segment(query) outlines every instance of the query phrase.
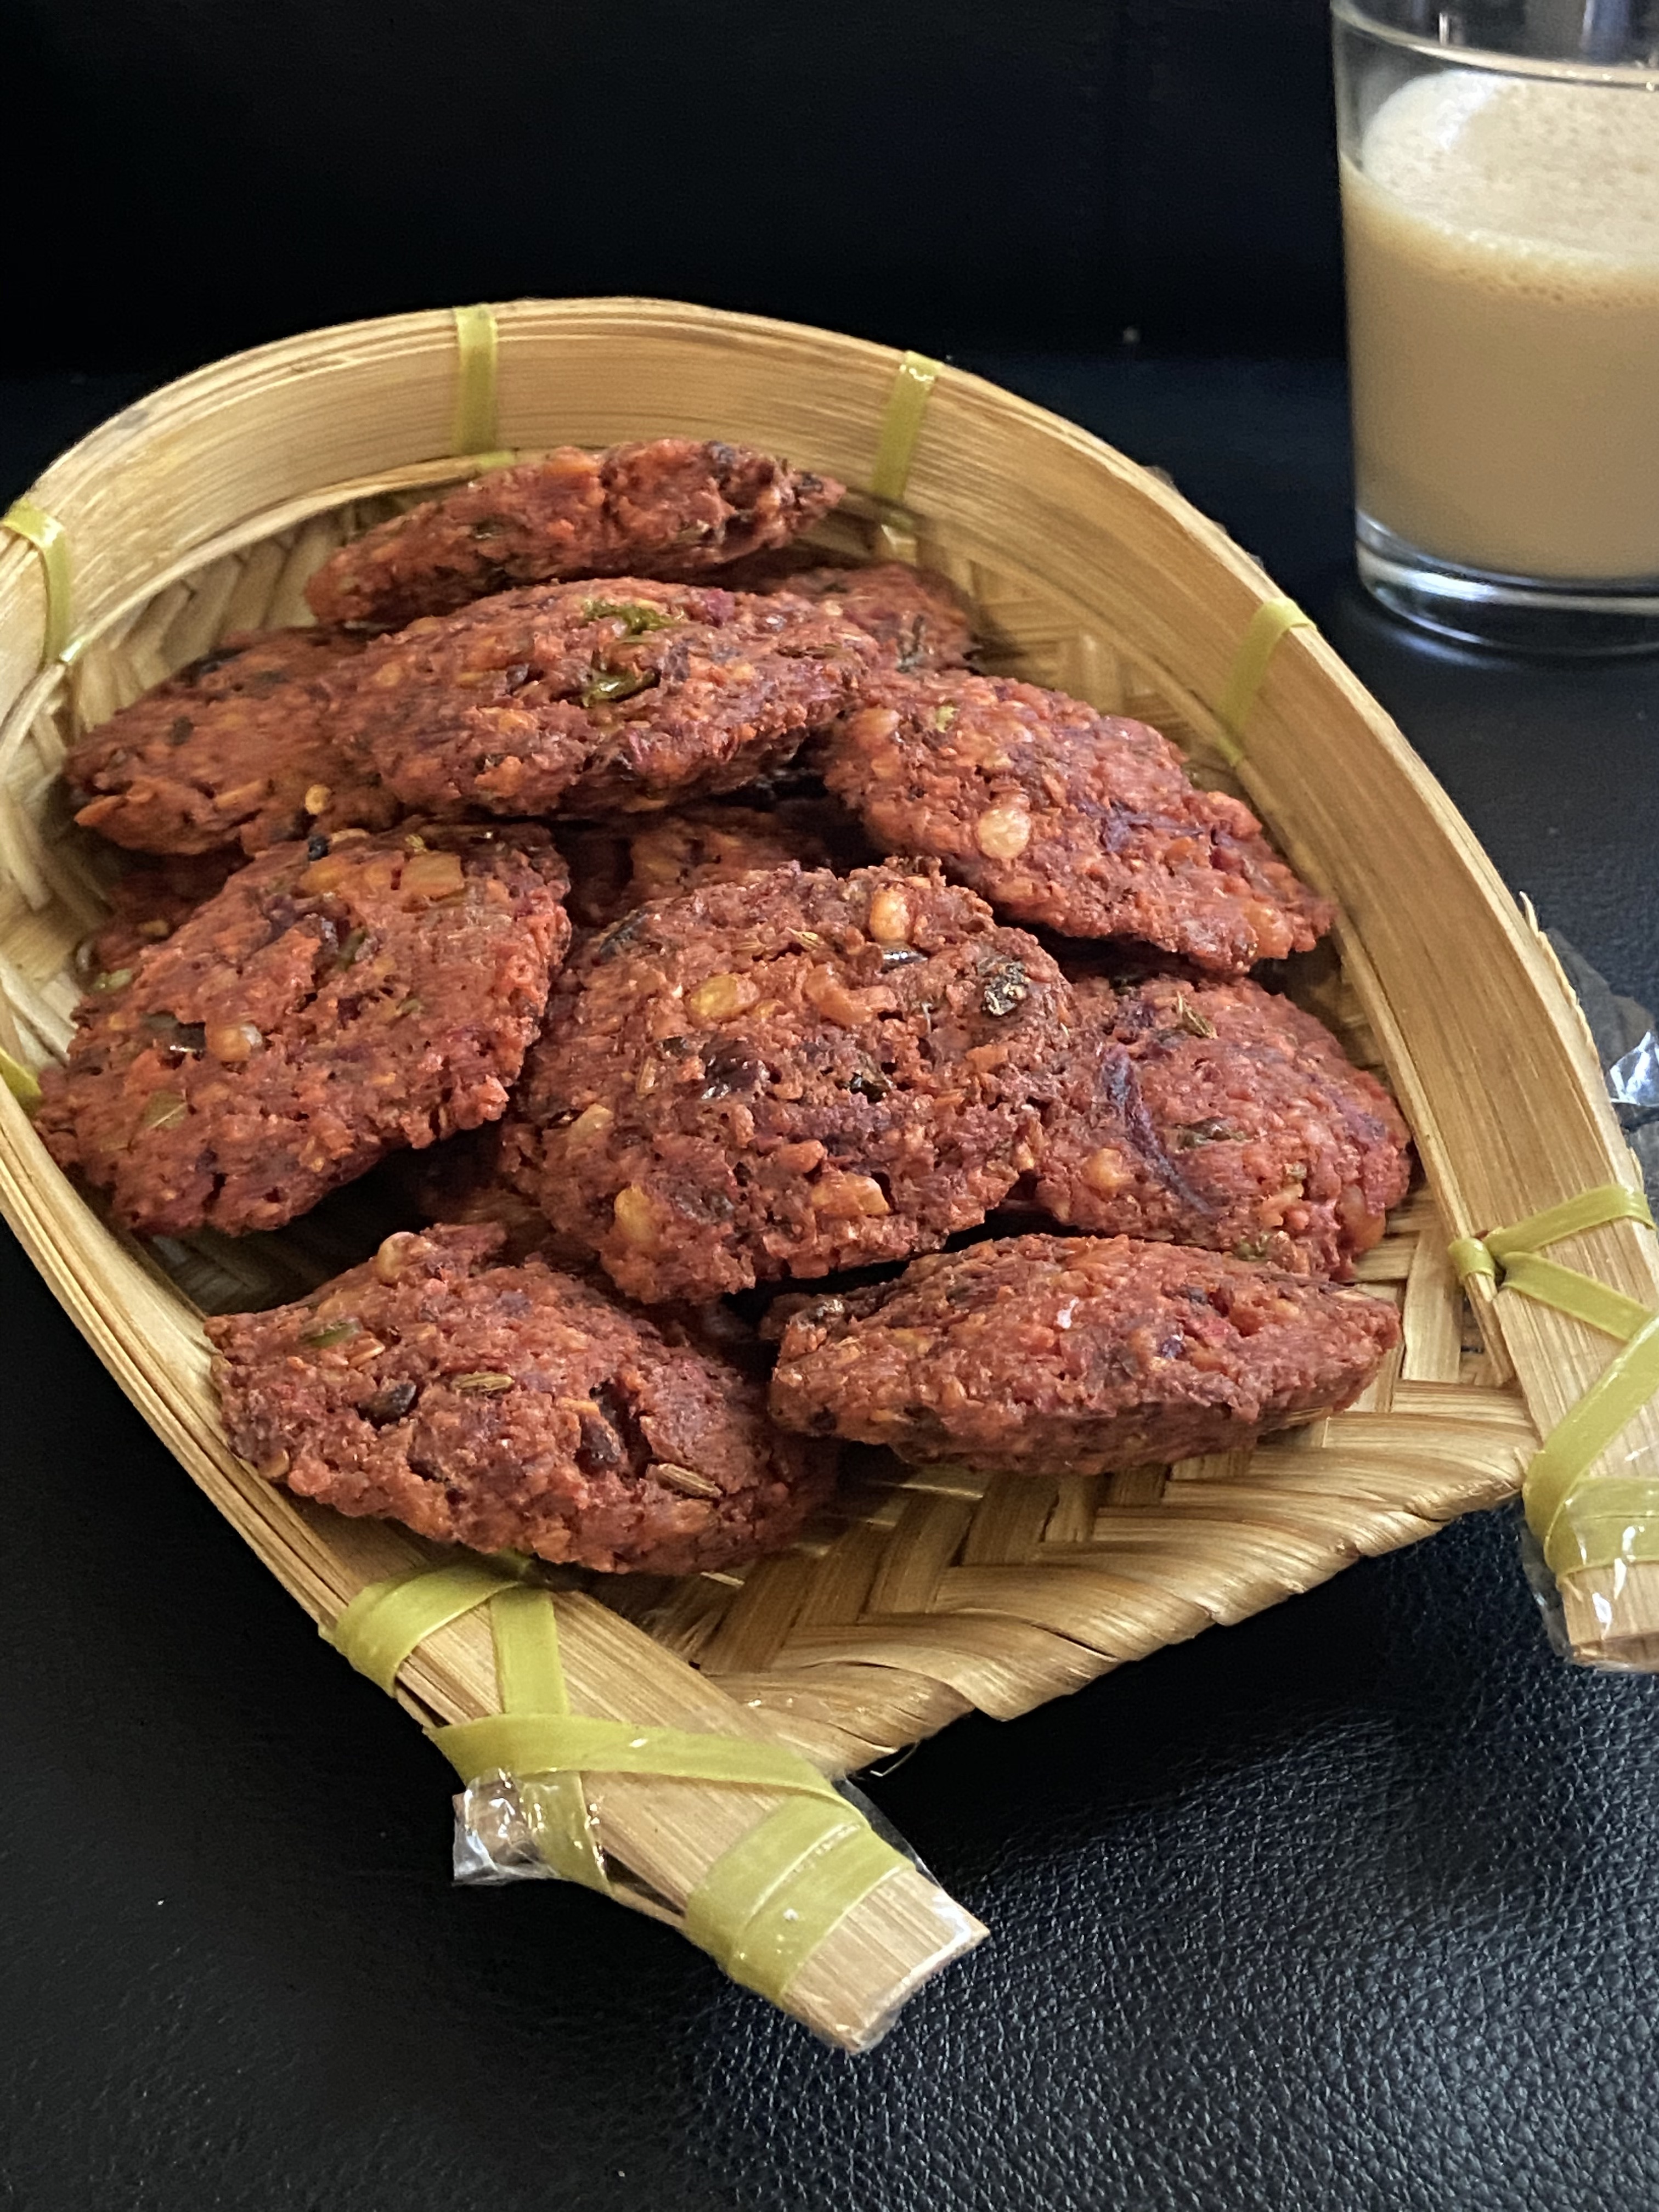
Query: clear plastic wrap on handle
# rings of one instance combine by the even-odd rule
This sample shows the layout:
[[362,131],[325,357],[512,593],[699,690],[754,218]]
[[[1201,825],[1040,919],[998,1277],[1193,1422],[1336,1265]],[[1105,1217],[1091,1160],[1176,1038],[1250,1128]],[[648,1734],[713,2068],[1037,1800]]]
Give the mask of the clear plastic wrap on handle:
[[[831,2046],[860,2055],[884,2039],[910,1993],[938,1967],[975,1946],[986,1931],[943,1890],[914,1850],[862,1792],[843,1779],[832,1790],[846,1811],[796,1838],[801,1852],[792,1869],[754,1847],[758,1837],[730,1854],[739,1895],[712,1898],[708,1882],[680,1908],[643,1882],[605,1849],[605,1826],[600,1808],[577,1775],[514,1775],[500,1769],[477,1777],[455,1796],[453,1869],[458,1886],[495,1886],[523,1881],[575,1881],[663,1922],[714,1953],[727,1972],[793,2014]],[[856,1903],[860,1891],[894,1873],[909,1877],[908,1913],[918,1927],[931,1925],[933,1954],[918,1958],[883,2004],[836,2002],[827,1984],[802,2002],[798,1987],[828,1930]],[[586,1846],[587,1864],[571,1859],[573,1818]],[[725,1920],[734,1901],[747,1930],[735,1941]],[[805,1887],[795,1879],[793,1903],[782,1896],[782,1882],[817,1865]],[[838,1850],[842,1862],[838,1875],[831,1862]]]
[[[916,1988],[984,1937],[985,1929],[945,1892],[869,1802],[731,1705],[728,1727],[708,1723],[727,1708],[692,1673],[532,1558],[506,1552],[449,1560],[365,1586],[325,1632],[338,1650],[384,1689],[395,1690],[403,1665],[427,1643],[479,1613],[488,1618],[500,1711],[429,1727],[428,1735],[460,1775],[453,1869],[463,1884],[562,1879],[664,1921],[710,1954],[726,1972],[844,2051],[863,2051],[879,2040]],[[620,1641],[641,1664],[627,1669],[620,1697],[629,1714],[576,1710],[565,1664],[568,1643],[590,1688],[597,1651]]]
[[[1631,1298],[1553,1262],[1544,1247],[1569,1231],[1548,1216],[1539,1216],[1516,1231],[1489,1234],[1483,1243],[1496,1257],[1500,1280],[1601,1329],[1609,1339],[1609,1363],[1601,1380],[1547,1437],[1528,1470],[1519,1529],[1522,1564],[1553,1649],[1572,1662],[1609,1673],[1659,1672],[1659,1472],[1650,1444],[1638,1441],[1621,1453],[1620,1434],[1659,1387],[1659,1317]],[[1649,1010],[1618,994],[1565,939],[1551,932],[1547,939],[1579,1002],[1604,1070],[1609,1097],[1649,1193],[1659,1188],[1659,1042]],[[1608,1202],[1598,1219],[1624,1212],[1646,1219],[1639,1196],[1607,1191],[1554,1211],[1562,1219],[1576,1211],[1587,1218],[1599,1195]]]

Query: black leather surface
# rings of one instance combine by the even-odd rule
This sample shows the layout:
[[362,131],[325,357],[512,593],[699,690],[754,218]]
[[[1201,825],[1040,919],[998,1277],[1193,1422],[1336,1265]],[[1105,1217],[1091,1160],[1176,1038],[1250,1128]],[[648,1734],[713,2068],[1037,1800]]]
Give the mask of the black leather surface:
[[[884,2046],[857,2063],[822,2050],[663,1931],[560,1887],[457,1893],[447,1887],[447,1770],[388,1702],[331,1656],[133,1417],[11,1247],[0,1256],[5,1386],[4,1757],[0,2175],[18,2212],[1563,2212],[1659,2205],[1654,2129],[1659,1686],[1578,1675],[1547,1654],[1502,1517],[1473,1521],[1249,1623],[1142,1663],[1016,1724],[961,1723],[871,1789],[949,1886],[994,1926],[992,1942],[916,2000]],[[1367,611],[1346,586],[1341,378],[1329,364],[1088,363],[1029,356],[975,361],[1159,462],[1267,561],[1399,713],[1505,868],[1626,991],[1659,995],[1652,891],[1659,664],[1522,669],[1424,646]],[[118,382],[12,386],[0,401],[5,478],[20,485],[57,439],[129,394]]]
[[1340,286],[1325,0],[404,0],[397,8],[326,0],[12,0],[0,13],[0,76],[15,118],[14,156],[33,186],[0,238],[4,297],[28,307],[31,358],[74,367],[181,362],[336,319],[469,299],[596,292],[668,294],[812,320],[936,351],[954,342],[1115,345],[1131,326],[1150,344],[1293,350],[1337,343]]

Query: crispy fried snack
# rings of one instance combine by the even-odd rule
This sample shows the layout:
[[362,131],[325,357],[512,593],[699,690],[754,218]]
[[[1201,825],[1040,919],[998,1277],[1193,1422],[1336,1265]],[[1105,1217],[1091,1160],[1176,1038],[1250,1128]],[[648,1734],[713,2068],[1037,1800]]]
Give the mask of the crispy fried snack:
[[872,633],[886,650],[894,666],[902,673],[962,666],[973,649],[975,638],[969,610],[950,580],[936,572],[892,562],[861,568],[816,567],[782,572],[750,582],[746,573],[723,580],[767,593],[784,593],[819,601],[835,600],[848,617]]
[[1222,1255],[1133,1240],[1025,1236],[916,1260],[895,1283],[820,1298],[788,1321],[769,1391],[773,1417],[788,1427],[884,1445],[913,1462],[946,1460],[978,1470],[1092,1474],[1250,1448],[1265,1434],[1345,1407],[1364,1389],[1401,1334],[1395,1308],[1363,1292],[1246,1264]]
[[398,818],[399,805],[371,771],[348,760],[329,736],[329,707],[318,678],[356,654],[361,641],[335,630],[295,629],[232,635],[219,647],[91,731],[71,750],[64,770],[72,791],[82,796],[77,821],[125,848],[162,854],[194,855],[229,848],[251,855],[316,829],[385,828]]
[[1273,852],[1255,815],[1237,798],[1194,788],[1172,744],[1145,724],[1102,715],[1079,701],[1021,682],[955,673],[881,676],[865,684],[859,704],[837,723],[823,751],[825,782],[859,812],[878,845],[888,850],[932,854],[1009,917],[1077,937],[1130,939],[1220,975],[1242,974],[1256,962],[1310,948],[1335,917],[1331,903],[1308,889]]
[[542,586],[502,593],[447,617],[425,620],[370,647],[336,684],[335,735],[413,808],[445,817],[478,808],[503,815],[594,815],[657,810],[679,799],[738,787],[794,753],[805,733],[850,704],[882,649],[836,606],[631,578]]
[[927,1249],[981,1219],[1036,1160],[1039,1101],[1052,1088],[1071,1013],[1071,994],[1054,962],[1024,933],[999,927],[984,903],[925,866],[891,863],[842,878],[789,867],[642,907],[581,951],[556,994],[502,1136],[503,1169],[561,1229],[586,1244],[624,1291],[647,1300],[696,1299],[784,1276],[810,1278]]
[[564,446],[540,459],[496,470],[377,526],[339,550],[311,577],[306,596],[320,621],[370,629],[396,629],[421,616],[444,613],[512,586],[574,577],[632,575],[684,580],[701,578],[733,561],[783,545],[836,505],[844,487],[751,449],[721,442],[664,437],[594,453]]
[[428,829],[276,848],[241,870],[169,938],[111,975],[82,1006],[66,1067],[46,1071],[37,1126],[57,1160],[108,1192],[117,1218],[140,1232],[177,1235],[206,1224],[232,1232],[281,1226],[398,1146],[418,1146],[501,1115],[568,939],[562,863],[540,829]]
[[444,1228],[387,1238],[374,1256],[294,1306],[209,1321],[216,1387],[232,1446],[269,1479],[349,1514],[396,1519],[426,1537],[488,1552],[510,1547],[601,1571],[688,1574],[734,1565],[786,1545],[833,1485],[835,1448],[775,1431],[765,1416],[763,1388],[726,1361],[534,1256],[517,1265],[492,1264],[500,1233],[489,1228]]
[[572,889],[567,902],[574,921],[584,928],[606,927],[643,902],[798,861],[806,869],[830,866],[839,873],[872,858],[857,819],[832,798],[786,797],[763,807],[710,801],[639,817],[635,827],[574,823],[559,825],[556,837],[571,870]]
[[246,862],[240,850],[231,847],[204,854],[135,858],[106,889],[111,915],[87,947],[91,972],[106,974],[134,965],[141,954],[169,937],[187,917],[222,888],[231,874]]
[[1351,1279],[1353,1258],[1381,1239],[1388,1209],[1403,1199],[1409,1182],[1408,1132],[1382,1085],[1348,1061],[1337,1041],[1312,1014],[1247,981],[1190,982],[1156,976],[1119,987],[1097,978],[1074,981],[1079,1017],[1054,1099],[1045,1110],[1043,1158],[1031,1182],[1036,1204],[1054,1219],[1080,1230],[1209,1247],[1303,1273]]

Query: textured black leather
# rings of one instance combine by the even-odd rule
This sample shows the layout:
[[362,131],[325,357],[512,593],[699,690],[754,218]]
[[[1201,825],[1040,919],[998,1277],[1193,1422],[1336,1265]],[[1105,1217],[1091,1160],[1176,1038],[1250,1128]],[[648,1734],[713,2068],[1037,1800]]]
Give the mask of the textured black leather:
[[1130,326],[1149,344],[1296,349],[1335,343],[1340,295],[1324,0],[404,0],[394,9],[343,0],[15,0],[0,15],[0,66],[29,190],[0,242],[4,297],[29,303],[34,358],[76,367],[181,362],[338,318],[523,294],[652,292],[780,313],[936,350],[957,342],[1115,345]]
[[[1659,2203],[1654,2128],[1659,1685],[1578,1674],[1547,1651],[1503,1516],[1476,1519],[1256,1620],[1136,1666],[1012,1725],[963,1723],[870,1789],[954,1892],[994,1925],[992,1942],[916,1999],[884,2047],[856,2063],[822,2049],[663,1930],[561,1887],[458,1893],[447,1887],[447,1769],[392,1705],[331,1653],[125,1406],[9,1238],[0,1247],[6,1529],[0,1821],[0,2203],[39,2212],[1631,2212]],[[1095,364],[1030,357],[975,362],[1169,467],[1297,593],[1400,714],[1504,866],[1626,991],[1659,994],[1652,932],[1656,664],[1527,669],[1429,647],[1367,611],[1347,587],[1341,374],[1332,364]],[[58,440],[131,394],[114,380],[0,387],[0,490],[22,484]]]

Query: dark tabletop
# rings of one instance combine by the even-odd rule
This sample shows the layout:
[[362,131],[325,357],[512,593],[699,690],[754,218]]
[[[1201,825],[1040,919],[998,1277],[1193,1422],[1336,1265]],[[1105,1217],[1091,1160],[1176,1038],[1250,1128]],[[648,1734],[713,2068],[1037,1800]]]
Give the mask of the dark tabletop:
[[[458,1893],[448,1887],[448,1769],[389,1701],[341,1663],[146,1431],[8,1240],[0,1259],[6,1364],[5,1772],[0,2203],[50,2212],[1427,2212],[1659,2206],[1654,2021],[1659,2014],[1659,1688],[1569,1670],[1547,1651],[1504,1515],[1479,1517],[1249,1622],[1126,1669],[1013,1725],[964,1721],[869,1787],[993,1940],[916,1999],[883,2047],[856,2062],[824,2050],[665,1930],[561,1886]],[[1350,577],[1344,391],[1334,364],[964,356],[1170,472],[1296,595],[1403,725],[1515,885],[1626,992],[1659,1000],[1652,858],[1659,844],[1659,661],[1519,665],[1418,640],[1369,608]],[[141,389],[138,379],[0,381],[0,475],[8,497],[58,447]]]

